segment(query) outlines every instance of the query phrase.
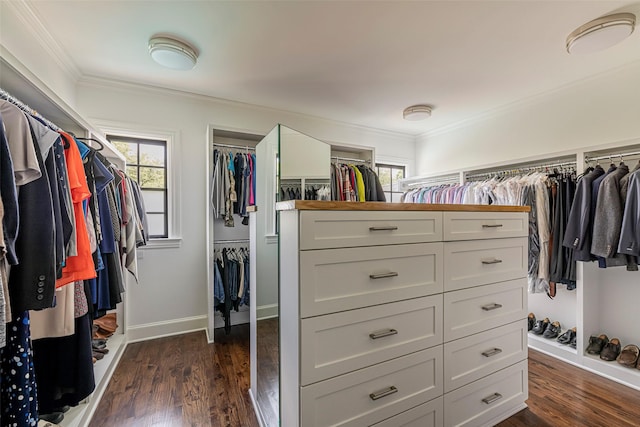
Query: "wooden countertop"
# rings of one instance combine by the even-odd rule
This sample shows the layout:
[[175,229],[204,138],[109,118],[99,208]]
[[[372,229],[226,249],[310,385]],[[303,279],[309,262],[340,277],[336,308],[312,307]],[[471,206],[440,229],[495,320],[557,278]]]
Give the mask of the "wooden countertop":
[[427,204],[405,203],[367,202],[348,202],[326,201],[300,200],[291,200],[276,203],[276,209],[281,211],[290,210],[343,210],[366,211],[451,211],[474,212],[529,212],[531,207],[525,206],[471,205],[465,204]]

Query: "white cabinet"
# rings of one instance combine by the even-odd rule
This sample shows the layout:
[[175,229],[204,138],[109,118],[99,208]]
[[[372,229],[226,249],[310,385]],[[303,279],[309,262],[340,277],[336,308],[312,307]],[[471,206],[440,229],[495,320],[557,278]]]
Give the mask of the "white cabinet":
[[336,202],[327,202],[325,210],[318,205],[298,200],[280,212],[281,397],[281,425],[285,427],[342,426],[429,426],[474,425],[496,422],[526,407],[526,277],[527,214],[519,208],[498,212],[487,206],[476,212],[449,212],[446,206],[415,205]]

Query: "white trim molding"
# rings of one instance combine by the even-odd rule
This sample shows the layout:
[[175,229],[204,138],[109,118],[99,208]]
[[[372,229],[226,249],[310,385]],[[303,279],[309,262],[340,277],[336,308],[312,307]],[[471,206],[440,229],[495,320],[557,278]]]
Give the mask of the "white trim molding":
[[169,336],[178,335],[201,330],[206,330],[207,326],[207,316],[203,315],[170,320],[137,325],[128,325],[126,334],[128,343],[142,341]]

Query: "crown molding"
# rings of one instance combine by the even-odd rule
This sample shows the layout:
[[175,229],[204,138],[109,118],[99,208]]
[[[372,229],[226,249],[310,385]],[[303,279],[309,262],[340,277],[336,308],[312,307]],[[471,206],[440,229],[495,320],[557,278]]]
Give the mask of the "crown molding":
[[50,33],[34,9],[27,1],[23,0],[21,1],[3,1],[3,7],[10,7],[19,18],[41,46],[48,52],[57,64],[69,75],[73,82],[77,82],[82,75],[80,70],[64,49]]
[[111,89],[132,90],[141,90],[153,93],[176,96],[236,108],[249,109],[255,111],[268,112],[278,114],[284,114],[318,122],[345,127],[363,132],[391,138],[401,139],[407,142],[415,142],[415,135],[410,133],[404,133],[369,127],[352,123],[286,110],[271,107],[214,97],[176,89],[161,87],[144,83],[128,81],[93,75],[83,75],[78,82],[78,86],[95,87],[99,87]]
[[560,93],[564,91],[605,77],[610,76],[631,68],[640,66],[640,60],[636,60],[624,65],[610,69],[564,85],[509,103],[500,106],[471,116],[465,119],[441,126],[420,134],[416,136],[416,142],[423,141],[428,138],[441,135],[485,121],[525,107],[535,105],[541,100]]

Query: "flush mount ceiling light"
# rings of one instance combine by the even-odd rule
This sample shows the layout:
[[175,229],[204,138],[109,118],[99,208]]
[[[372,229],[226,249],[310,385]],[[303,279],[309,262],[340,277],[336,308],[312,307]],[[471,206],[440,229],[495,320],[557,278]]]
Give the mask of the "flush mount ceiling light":
[[194,48],[183,42],[166,36],[154,36],[149,41],[149,52],[153,60],[159,64],[165,67],[177,70],[190,70],[196,65],[198,54]]
[[430,117],[432,112],[432,107],[428,105],[415,105],[406,108],[403,112],[403,119],[411,121],[417,121],[426,119]]
[[587,23],[579,27],[568,36],[566,42],[566,48],[569,53],[590,53],[606,49],[622,41],[633,33],[635,25],[636,17],[633,13],[619,13],[601,17]]

